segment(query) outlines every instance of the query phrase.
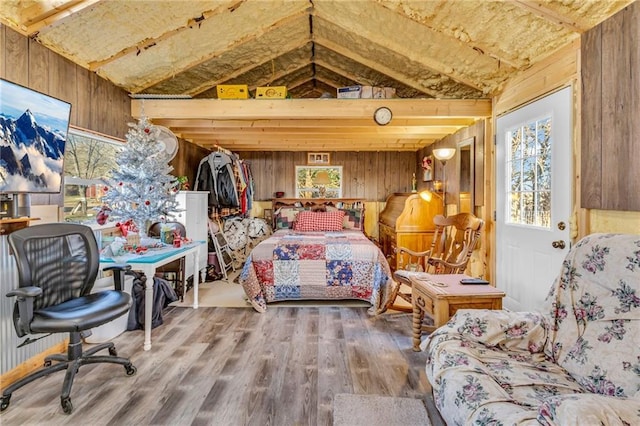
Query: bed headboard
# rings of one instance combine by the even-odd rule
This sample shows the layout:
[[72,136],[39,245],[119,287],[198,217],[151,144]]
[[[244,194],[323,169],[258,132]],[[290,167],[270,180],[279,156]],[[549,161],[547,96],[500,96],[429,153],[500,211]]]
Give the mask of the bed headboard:
[[356,198],[334,198],[330,199],[308,198],[272,198],[273,220],[273,229],[278,229],[287,228],[291,226],[298,212],[302,210],[321,211],[328,211],[332,209],[339,209],[345,211],[345,217],[344,228],[359,229],[364,230],[364,199]]

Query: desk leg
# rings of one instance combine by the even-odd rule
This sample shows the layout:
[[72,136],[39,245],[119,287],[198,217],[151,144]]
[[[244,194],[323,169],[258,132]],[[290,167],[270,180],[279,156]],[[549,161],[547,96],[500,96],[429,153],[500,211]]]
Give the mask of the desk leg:
[[142,272],[144,273],[147,278],[146,280],[145,293],[145,314],[144,335],[145,333],[144,342],[144,350],[147,351],[151,349],[151,338],[152,322],[153,300],[155,268],[151,267],[145,267]]
[[198,309],[198,293],[200,273],[199,272],[199,268],[200,250],[203,250],[200,244],[196,250],[196,251],[192,257],[193,261],[193,282],[194,292],[193,309]]

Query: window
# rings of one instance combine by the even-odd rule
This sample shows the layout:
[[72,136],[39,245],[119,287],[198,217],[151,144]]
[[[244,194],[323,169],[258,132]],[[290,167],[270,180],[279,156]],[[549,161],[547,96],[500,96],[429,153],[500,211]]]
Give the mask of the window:
[[65,151],[64,168],[64,217],[66,222],[95,223],[95,218],[102,205],[101,196],[104,190],[104,180],[117,165],[116,160],[116,154],[121,148],[124,141],[77,128],[70,127]]
[[510,149],[507,161],[507,175],[510,179],[510,188],[507,195],[509,212],[506,220],[511,223],[537,226],[550,228],[551,195],[551,118],[547,117],[527,124],[507,134],[507,145]]
[[296,198],[342,198],[342,166],[296,166]]

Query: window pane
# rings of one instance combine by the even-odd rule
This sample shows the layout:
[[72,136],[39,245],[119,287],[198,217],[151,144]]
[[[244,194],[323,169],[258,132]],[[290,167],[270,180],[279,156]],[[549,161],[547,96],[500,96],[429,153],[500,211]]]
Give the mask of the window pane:
[[507,216],[511,223],[536,226],[550,227],[551,199],[551,143],[550,134],[552,122],[550,116],[542,119],[525,124],[521,128],[509,133],[507,142],[511,148],[511,157],[507,159],[507,175],[510,179],[510,190],[507,195],[509,212]]
[[117,167],[116,154],[121,148],[123,142],[100,135],[72,128],[69,132],[66,148],[64,166],[65,185],[64,190],[64,215],[66,221],[86,223],[95,223],[95,217],[102,205],[101,199],[104,190],[103,179],[109,176],[111,171]]

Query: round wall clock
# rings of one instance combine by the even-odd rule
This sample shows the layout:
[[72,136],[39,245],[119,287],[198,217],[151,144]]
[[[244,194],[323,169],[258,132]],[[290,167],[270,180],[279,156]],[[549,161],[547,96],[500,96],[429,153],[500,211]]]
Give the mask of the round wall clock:
[[374,113],[374,121],[379,125],[386,125],[390,122],[392,118],[392,114],[391,110],[387,107],[379,107]]

